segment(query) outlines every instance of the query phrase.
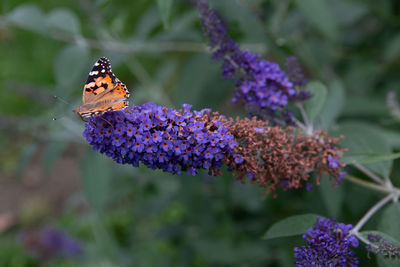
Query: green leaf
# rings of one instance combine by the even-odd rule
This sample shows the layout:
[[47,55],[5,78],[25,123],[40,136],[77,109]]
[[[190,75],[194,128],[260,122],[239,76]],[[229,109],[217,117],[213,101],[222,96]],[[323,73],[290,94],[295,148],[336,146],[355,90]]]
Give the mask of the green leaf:
[[392,147],[398,149],[400,148],[400,132],[392,130],[382,129],[382,133],[385,139],[389,144]]
[[47,145],[45,150],[44,153],[42,160],[43,171],[45,175],[49,174],[64,150],[67,144],[66,142],[62,142],[50,141]]
[[80,25],[79,21],[77,17],[73,12],[68,9],[64,8],[59,8],[51,11],[52,12],[48,14],[47,20],[47,24],[50,29],[58,31],[62,31],[73,34],[79,34],[80,32]]
[[82,73],[86,73],[87,65],[89,54],[88,48],[86,46],[78,45],[69,45],[60,51],[55,60],[54,68],[56,80],[59,86],[70,86],[80,77]]
[[306,232],[312,225],[316,223],[318,217],[322,217],[314,214],[304,214],[302,215],[298,215],[289,217],[278,222],[272,225],[265,234],[263,238],[266,240],[280,237],[284,237],[300,235]]
[[[374,153],[377,154],[386,155],[391,154],[391,148],[389,144],[380,130],[376,127],[372,125],[367,124],[358,122],[349,122],[342,125],[331,133],[338,136],[343,135],[344,137],[340,144],[342,148],[347,148],[349,155],[359,155],[363,154],[370,155]],[[365,163],[367,168],[371,170],[386,179],[388,180],[392,165],[392,161],[384,161],[386,162],[370,163]]]
[[326,0],[296,0],[295,2],[301,13],[303,13],[305,19],[309,21],[311,25],[312,25],[316,28],[329,39],[333,41],[339,40],[339,29],[334,17],[331,12],[331,9]]
[[244,41],[249,42],[264,42],[267,47],[269,43],[274,43],[268,37],[265,30],[264,26],[259,19],[255,16],[253,11],[249,9],[249,5],[245,2],[236,1],[228,0],[220,0],[218,1],[213,1],[215,8],[222,16],[223,20],[227,22],[231,29],[234,24],[237,23],[241,33],[245,36],[243,36]]
[[191,57],[185,65],[181,73],[177,88],[174,95],[174,102],[177,107],[184,103],[189,103],[195,106],[193,108],[204,108],[204,103],[206,103],[207,107],[213,108],[217,107],[223,103],[232,91],[233,83],[228,80],[222,80],[220,77],[220,72],[218,64],[211,64],[209,56],[202,54]]
[[375,163],[383,161],[388,161],[400,158],[400,153],[386,154],[373,153],[367,154],[368,153],[357,154],[353,154],[345,153],[341,161],[347,164],[352,164],[356,163],[363,164]]
[[391,40],[387,42],[387,46],[386,47],[383,51],[384,53],[384,57],[387,62],[398,62],[396,61],[400,56],[400,34],[396,34]]
[[334,15],[336,19],[338,24],[345,26],[353,25],[355,23],[368,14],[369,10],[368,9],[368,5],[365,3],[348,1],[346,0],[339,0],[335,1],[331,1],[330,3],[332,6],[331,10]]
[[104,156],[97,152],[91,150],[87,152],[87,153],[81,167],[82,186],[86,196],[88,200],[91,205],[98,213],[102,212],[104,208],[108,198],[109,182],[111,175],[110,168],[107,160]]
[[398,240],[400,240],[400,229],[399,225],[400,211],[400,204],[398,203],[392,203],[386,207],[380,219],[380,222],[377,228],[378,230],[383,231],[388,234],[394,238]]
[[[400,205],[397,201],[396,203],[392,203],[387,206],[384,210],[377,228],[380,231],[386,233],[386,235],[382,235],[383,237],[389,239],[387,240],[399,246],[400,242],[400,229],[399,225],[400,211]],[[378,260],[379,266],[399,266],[400,260],[393,260],[384,258],[381,256],[377,256]]]
[[326,129],[333,125],[340,114],[345,104],[345,90],[341,81],[335,78],[329,85],[329,89],[327,99],[323,108],[319,116],[320,120],[321,128]]
[[370,118],[368,117],[384,116],[388,117],[388,112],[387,108],[383,103],[385,99],[369,96],[364,96],[359,95],[355,96],[348,96],[346,102],[352,105],[346,105],[343,110],[343,116],[356,117],[365,117]]
[[168,28],[169,26],[169,19],[171,11],[171,8],[173,4],[173,0],[157,0],[157,2],[160,14],[165,28]]
[[377,259],[378,265],[380,267],[396,267],[400,266],[400,259],[392,259],[384,258],[383,256],[379,255],[377,255]]
[[[392,203],[387,206],[384,210],[377,228],[380,232],[378,233],[384,238],[396,245],[400,245],[400,229],[399,225],[400,211],[400,205],[397,201],[396,203]],[[394,260],[383,258],[381,255],[377,256],[379,266],[399,266],[400,262],[398,259]]]
[[248,262],[258,258],[267,258],[272,256],[265,253],[266,250],[260,249],[260,243],[252,242],[242,242],[235,244],[227,240],[198,239],[195,245],[196,251],[209,262],[211,262],[215,265],[225,265],[232,266],[240,262]]
[[321,183],[319,187],[318,187],[321,194],[321,197],[327,209],[329,214],[337,218],[338,217],[340,216],[341,209],[344,199],[344,187],[342,186],[337,186],[335,189],[332,185],[329,178],[330,177],[325,174],[323,174],[321,179]]
[[140,15],[142,16],[139,17],[135,27],[134,36],[133,34],[134,37],[132,41],[137,42],[137,40],[146,40],[151,34],[155,27],[156,28],[159,24],[159,13],[156,8],[149,8]]
[[47,34],[47,30],[45,26],[46,25],[45,21],[45,17],[41,10],[37,6],[33,4],[24,4],[17,7],[7,16],[8,20],[12,22],[18,26],[26,29],[44,34]]
[[312,98],[307,101],[304,106],[307,114],[310,121],[313,121],[320,113],[324,107],[325,103],[327,99],[327,89],[325,85],[319,82],[315,81],[310,81],[312,82],[307,83],[305,90],[309,91],[313,95]]

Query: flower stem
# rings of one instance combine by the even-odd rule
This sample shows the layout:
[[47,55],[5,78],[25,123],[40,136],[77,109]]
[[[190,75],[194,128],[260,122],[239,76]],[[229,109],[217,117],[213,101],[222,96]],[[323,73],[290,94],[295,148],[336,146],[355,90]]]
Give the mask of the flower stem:
[[393,193],[388,195],[382,199],[371,208],[360,220],[352,230],[352,232],[358,232],[365,223],[375,214],[378,210],[396,196]]
[[400,193],[383,186],[370,182],[366,181],[354,176],[348,174],[344,176],[344,178],[351,182],[373,190],[378,191],[385,193],[394,193],[392,192]]
[[308,128],[305,126],[307,125],[305,125],[296,118],[294,117],[292,118],[296,125],[300,128],[306,133],[308,133]]
[[351,164],[365,174],[370,178],[379,184],[384,185],[385,185],[385,182],[378,176],[362,165],[358,163],[354,162],[356,163]]
[[306,127],[306,132],[308,135],[312,135],[313,130],[313,126],[308,117],[306,112],[305,111],[303,104],[304,103],[297,103],[296,105],[298,108],[302,116],[304,123]]

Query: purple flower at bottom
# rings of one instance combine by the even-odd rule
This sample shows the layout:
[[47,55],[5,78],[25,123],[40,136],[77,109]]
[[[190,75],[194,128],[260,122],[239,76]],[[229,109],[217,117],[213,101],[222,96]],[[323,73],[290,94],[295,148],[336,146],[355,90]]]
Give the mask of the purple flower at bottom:
[[56,257],[73,257],[77,256],[82,253],[82,249],[81,244],[70,236],[65,232],[59,229],[51,227],[47,227],[37,232],[34,231],[22,234],[20,241],[25,249],[31,254],[35,257],[41,260],[45,260]]
[[333,219],[323,219],[319,217],[316,222],[303,236],[307,243],[307,246],[303,246],[294,248],[295,253],[294,256],[296,259],[295,266],[299,267],[320,266],[326,266],[339,267],[344,266],[353,267],[358,266],[359,262],[354,251],[350,250],[350,248],[358,247],[358,241],[356,237],[349,232],[354,226],[340,223]]
[[40,232],[41,240],[42,244],[48,247],[65,256],[73,256],[78,255],[81,251],[81,247],[79,243],[74,240],[64,232],[58,229],[52,228],[46,228]]

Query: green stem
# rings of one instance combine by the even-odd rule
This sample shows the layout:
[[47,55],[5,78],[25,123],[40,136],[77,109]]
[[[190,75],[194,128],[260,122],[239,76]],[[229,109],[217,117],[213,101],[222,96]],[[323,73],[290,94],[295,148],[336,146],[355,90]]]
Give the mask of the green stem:
[[371,208],[360,220],[353,229],[352,231],[355,232],[359,232],[359,231],[364,224],[382,207],[392,199],[395,197],[394,194],[388,194],[387,196],[382,199],[372,207]]
[[373,190],[385,193],[395,193],[396,195],[400,195],[400,190],[396,188],[393,188],[391,189],[387,187],[383,186],[370,182],[366,181],[351,175],[347,174],[344,178],[349,181],[351,182],[362,186]]
[[386,184],[385,183],[381,178],[368,169],[362,165],[358,163],[354,162],[356,163],[351,164],[361,171],[370,178],[376,182],[382,185]]

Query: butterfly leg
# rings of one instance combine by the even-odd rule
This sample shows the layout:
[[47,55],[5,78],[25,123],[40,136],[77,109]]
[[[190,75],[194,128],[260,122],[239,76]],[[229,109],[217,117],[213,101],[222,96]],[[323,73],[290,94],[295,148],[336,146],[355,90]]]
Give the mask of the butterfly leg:
[[114,129],[113,125],[106,119],[102,116],[104,115],[99,116],[99,118],[103,120],[107,123]]
[[94,122],[90,121],[89,123],[95,128],[97,129],[97,126]]

